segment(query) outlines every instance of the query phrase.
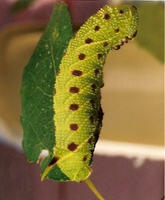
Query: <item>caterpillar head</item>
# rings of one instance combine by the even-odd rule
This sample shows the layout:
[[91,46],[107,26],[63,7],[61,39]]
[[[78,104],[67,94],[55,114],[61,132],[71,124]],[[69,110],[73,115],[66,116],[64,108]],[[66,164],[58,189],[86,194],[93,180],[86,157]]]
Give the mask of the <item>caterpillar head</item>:
[[138,22],[138,15],[136,7],[131,5],[121,5],[119,6],[111,6],[113,7],[105,6],[102,10],[102,12],[104,12],[99,14],[104,15],[104,21],[107,21],[107,23],[104,23],[107,31],[106,32],[107,35],[109,35],[109,38],[113,38],[111,40],[112,48],[118,50],[123,44],[128,42],[128,40],[132,40],[136,35],[137,34]]
[[128,24],[127,29],[128,35],[126,36],[128,39],[132,39],[136,36],[137,32],[138,24],[138,17],[137,8],[134,6],[128,5],[130,6],[128,6],[124,8],[123,9],[121,5],[120,13],[124,11],[125,11],[126,15],[128,16],[127,18],[128,22],[127,22]]

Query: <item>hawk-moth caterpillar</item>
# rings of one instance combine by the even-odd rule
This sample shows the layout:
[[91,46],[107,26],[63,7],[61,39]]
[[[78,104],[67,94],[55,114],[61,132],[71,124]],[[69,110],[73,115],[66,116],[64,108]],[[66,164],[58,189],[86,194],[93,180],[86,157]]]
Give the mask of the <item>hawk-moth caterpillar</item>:
[[[54,151],[52,160],[43,174],[44,178],[53,167],[58,166],[62,173],[66,175],[68,181],[75,181],[79,182],[85,180],[90,176],[93,153],[102,125],[103,114],[100,102],[101,96],[100,90],[103,85],[103,66],[108,52],[113,49],[118,50],[122,45],[135,37],[137,32],[138,22],[138,16],[136,7],[129,5],[122,5],[118,6],[105,6],[99,10],[96,14],[89,18],[85,24],[81,27],[74,38],[70,40],[66,53],[62,59],[56,80],[53,99],[54,101],[54,106],[55,142]],[[58,180],[61,181],[67,181],[65,180]]]

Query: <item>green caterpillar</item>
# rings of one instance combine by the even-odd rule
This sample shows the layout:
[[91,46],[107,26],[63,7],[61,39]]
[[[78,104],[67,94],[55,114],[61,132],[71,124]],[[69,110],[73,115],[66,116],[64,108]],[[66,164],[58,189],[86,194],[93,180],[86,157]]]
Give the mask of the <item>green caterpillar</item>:
[[128,5],[123,5],[119,6],[106,6],[99,10],[96,14],[89,18],[85,24],[81,27],[74,38],[70,42],[67,50],[62,60],[59,72],[56,79],[54,94],[54,109],[55,113],[54,117],[55,129],[56,135],[53,158],[43,175],[44,178],[53,167],[58,166],[62,173],[64,173],[68,178],[67,180],[80,182],[86,179],[90,176],[93,153],[102,125],[103,114],[100,103],[101,95],[100,89],[103,85],[103,66],[108,52],[113,49],[117,50],[124,44],[136,36],[138,24],[138,16],[136,7]]

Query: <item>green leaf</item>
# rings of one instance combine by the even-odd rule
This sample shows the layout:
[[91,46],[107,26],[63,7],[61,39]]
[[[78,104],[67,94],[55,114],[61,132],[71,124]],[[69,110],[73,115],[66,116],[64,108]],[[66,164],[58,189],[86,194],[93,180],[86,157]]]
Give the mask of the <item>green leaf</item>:
[[55,141],[55,131],[53,119],[54,112],[53,109],[53,96],[54,86],[55,80],[61,60],[70,40],[73,36],[71,21],[69,12],[65,3],[58,4],[56,3],[54,7],[52,15],[48,25],[41,38],[29,62],[25,68],[24,67],[21,91],[22,110],[21,121],[24,133],[22,145],[25,153],[28,158],[29,162],[37,162],[41,151],[45,149],[49,151],[49,157],[45,158],[41,165],[42,170],[47,166],[50,161],[52,157],[53,149]]

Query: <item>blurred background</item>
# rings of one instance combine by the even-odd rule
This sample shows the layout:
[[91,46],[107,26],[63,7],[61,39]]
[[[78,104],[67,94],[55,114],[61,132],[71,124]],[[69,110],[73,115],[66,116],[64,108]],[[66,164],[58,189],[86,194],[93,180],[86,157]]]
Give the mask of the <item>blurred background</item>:
[[[164,2],[121,1],[71,1],[67,0],[73,21],[73,27],[76,29],[91,15],[96,12],[99,8],[106,4],[127,3],[133,4],[138,8],[139,18],[139,25],[138,34],[136,38],[123,46],[120,51],[113,51],[108,55],[104,69],[104,81],[105,85],[102,90],[102,104],[104,112],[103,128],[101,133],[100,140],[96,148],[96,156],[94,159],[92,179],[97,187],[106,199],[137,200],[160,200],[163,195],[163,170],[164,154],[163,150],[164,142],[164,93]],[[20,122],[21,108],[21,104],[19,92],[21,87],[22,72],[24,67],[30,58],[43,32],[50,17],[54,1],[52,0],[45,0],[29,1],[21,0],[19,4],[14,4],[15,0],[1,0],[0,3],[0,147],[1,151],[0,160],[0,200],[17,199],[32,199],[36,200],[41,199],[96,199],[88,188],[84,184],[66,183],[58,183],[47,180],[41,184],[39,174],[39,166],[35,164],[29,164],[22,150],[21,145],[23,134]]]

